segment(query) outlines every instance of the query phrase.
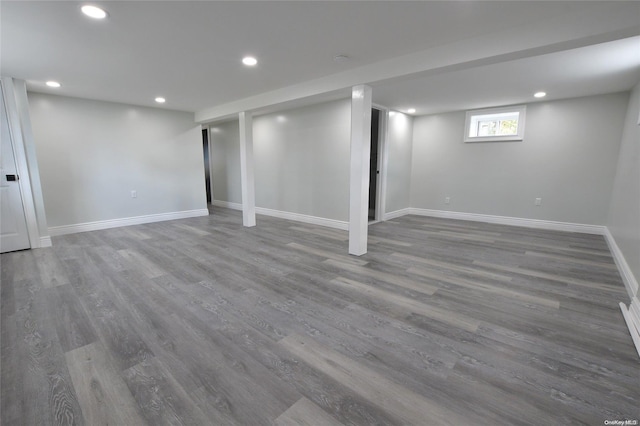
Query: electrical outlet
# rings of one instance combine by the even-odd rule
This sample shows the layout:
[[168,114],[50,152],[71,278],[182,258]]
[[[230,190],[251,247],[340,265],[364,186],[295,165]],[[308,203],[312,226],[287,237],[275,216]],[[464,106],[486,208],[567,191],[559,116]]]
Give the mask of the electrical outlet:
[[445,197],[445,204],[449,204],[450,202],[450,197]]
[[131,190],[131,198],[137,198],[137,191],[135,190]]
[[541,204],[541,200],[542,202],[541,198],[536,198],[535,200],[535,204],[536,206],[540,206]]

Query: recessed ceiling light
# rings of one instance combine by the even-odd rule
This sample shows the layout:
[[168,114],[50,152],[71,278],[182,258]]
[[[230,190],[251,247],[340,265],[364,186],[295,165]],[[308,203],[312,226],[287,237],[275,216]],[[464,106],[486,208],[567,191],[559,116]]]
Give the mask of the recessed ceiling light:
[[48,81],[45,83],[48,87],[57,88],[61,87],[61,84],[59,82],[53,81]]
[[345,62],[350,60],[350,57],[347,55],[341,54],[333,57],[333,60],[336,62]]
[[156,97],[155,100],[157,103],[165,103],[166,101],[167,100],[163,97]]
[[96,6],[90,5],[85,5],[81,7],[81,10],[85,15],[94,19],[103,19],[107,17],[107,12],[102,9]]
[[249,66],[255,66],[257,63],[258,62],[256,58],[247,56],[249,57],[244,57],[242,60],[243,64]]
[[416,112],[416,109],[414,108],[410,108],[406,111],[411,114],[412,114]]
[[545,97],[546,96],[546,92],[540,91],[541,92],[536,92],[534,95],[534,97],[539,98]]

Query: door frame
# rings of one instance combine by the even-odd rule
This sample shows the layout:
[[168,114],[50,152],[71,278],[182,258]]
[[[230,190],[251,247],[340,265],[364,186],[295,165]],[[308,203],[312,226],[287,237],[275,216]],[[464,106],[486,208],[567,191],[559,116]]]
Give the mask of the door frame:
[[12,130],[9,124],[9,116],[4,88],[0,83],[0,90],[2,113],[2,125],[3,129],[2,152],[7,158],[2,158],[1,170],[3,175],[13,174],[15,183],[8,181],[0,185],[3,186],[6,194],[6,202],[9,206],[6,212],[8,218],[0,217],[0,220],[7,219],[15,223],[15,227],[10,234],[3,235],[1,243],[0,252],[4,253],[22,250],[31,248],[31,242],[28,230],[22,191],[20,186],[18,168],[16,162],[16,158],[14,138]]
[[387,149],[388,117],[389,109],[381,105],[373,103],[371,108],[379,111],[378,138],[378,159],[377,170],[381,171],[376,176],[376,203],[374,219],[370,224],[379,222],[384,220],[386,203],[388,151]]
[[209,184],[208,193],[204,195],[207,199],[207,203],[208,205],[213,203],[213,185],[212,178],[211,155],[211,145],[210,130],[208,125],[201,125],[201,132],[203,141],[203,155],[204,157],[205,143],[205,137],[206,139],[206,151],[207,153],[206,164],[203,160],[203,166],[205,169],[205,193],[207,189],[206,186],[207,182]]
[[20,190],[30,244],[30,248],[48,247],[52,245],[50,237],[41,235],[38,224],[38,220],[32,187],[32,183],[25,145],[25,136],[20,118],[21,116],[16,99],[16,91],[13,78],[7,77],[0,77],[0,82],[3,91],[4,99],[12,145],[16,164],[16,168],[19,178],[18,183]]
[[209,149],[209,161],[208,163],[210,179],[211,195],[211,205],[213,206],[215,201],[214,190],[214,179],[213,175],[214,171],[213,164],[213,145],[212,147],[213,135],[212,128],[215,124],[209,123],[201,125],[207,130]]

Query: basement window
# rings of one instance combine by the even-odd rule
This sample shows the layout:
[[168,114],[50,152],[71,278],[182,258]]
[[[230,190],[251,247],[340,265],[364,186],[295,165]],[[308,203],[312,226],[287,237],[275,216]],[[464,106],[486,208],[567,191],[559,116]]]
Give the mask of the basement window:
[[517,141],[523,141],[526,106],[522,105],[520,106],[504,107],[470,111],[466,112],[465,136],[464,142]]

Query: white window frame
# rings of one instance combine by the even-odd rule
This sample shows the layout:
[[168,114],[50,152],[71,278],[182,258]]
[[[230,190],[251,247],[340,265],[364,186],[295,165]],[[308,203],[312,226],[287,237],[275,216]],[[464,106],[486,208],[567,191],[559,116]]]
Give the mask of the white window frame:
[[[515,105],[517,106],[501,107],[466,111],[464,135],[464,143],[475,142],[485,142],[508,141],[522,141],[524,138],[526,111],[526,105]],[[485,115],[510,113],[508,112],[518,112],[518,122],[517,133],[514,135],[502,135],[480,136],[470,136],[470,128],[472,123],[477,122],[474,117]]]

